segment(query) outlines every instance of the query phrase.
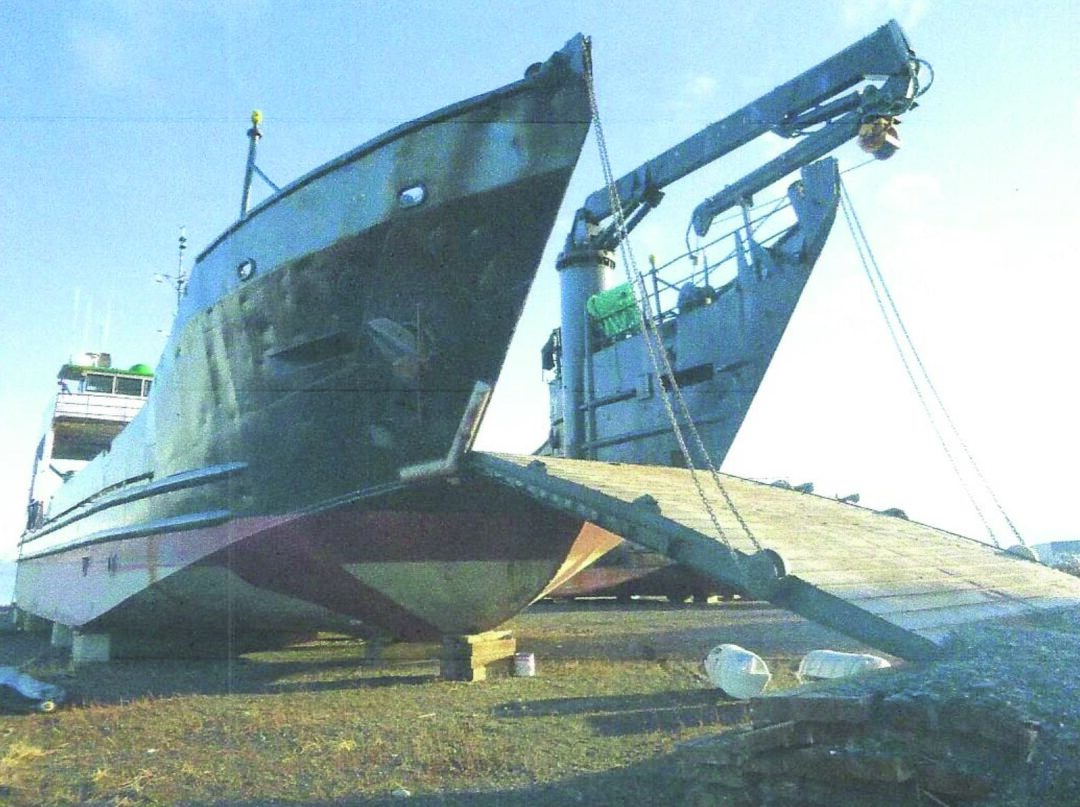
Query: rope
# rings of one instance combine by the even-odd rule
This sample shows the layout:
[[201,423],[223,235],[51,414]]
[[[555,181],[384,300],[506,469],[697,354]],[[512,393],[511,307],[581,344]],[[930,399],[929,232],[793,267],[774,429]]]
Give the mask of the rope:
[[627,280],[637,291],[639,299],[637,309],[644,342],[655,375],[661,382],[658,391],[673,429],[674,435],[701,501],[720,540],[739,565],[740,559],[723,528],[701,483],[669,395],[662,382],[665,373],[697,447],[705,461],[714,484],[745,534],[757,551],[764,549],[735,506],[724,486],[693,421],[658,331],[643,274],[638,268],[635,257],[628,243],[625,218],[619,198],[603,131],[595,90],[590,49],[585,49],[585,76],[592,118],[610,204],[619,236],[619,245]]
[[[841,206],[861,261],[888,330],[909,379],[945,454],[965,493],[995,545],[1000,548],[1000,542],[965,478],[923,392],[923,386],[929,391],[952,435],[984,489],[1019,543],[1026,546],[1025,541],[1006,512],[965,442],[934,384],[908,331],[872,252],[845,185],[841,180]],[[908,358],[909,352],[919,372],[919,380]],[[903,338],[903,343],[897,333],[898,328]]]

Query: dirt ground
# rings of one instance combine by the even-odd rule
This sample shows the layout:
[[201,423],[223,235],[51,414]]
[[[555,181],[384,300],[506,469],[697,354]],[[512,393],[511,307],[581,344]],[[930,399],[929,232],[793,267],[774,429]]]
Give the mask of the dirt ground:
[[826,648],[850,652],[868,652],[868,648],[854,640],[766,603],[740,600],[729,602],[673,605],[658,599],[636,599],[628,606],[608,600],[542,601],[507,625],[516,633],[521,649],[536,653],[537,657],[607,658],[615,660],[669,658],[683,660],[702,660],[715,645],[725,643],[737,644],[763,657],[780,658],[799,658],[811,649]]
[[[737,644],[769,659],[796,661],[809,650],[825,648],[850,652],[877,652],[849,638],[766,603],[747,601],[674,604],[658,599],[636,599],[627,605],[604,599],[568,601],[547,600],[536,604],[504,626],[515,634],[519,651],[532,652],[541,666],[545,660],[580,659],[621,661],[666,659],[698,663],[719,643]],[[0,666],[24,667],[34,661],[62,659],[64,654],[49,648],[49,634],[0,633]],[[432,646],[399,647],[396,654],[403,658],[436,657],[439,648]]]
[[861,649],[849,640],[764,604],[748,602],[672,605],[660,600],[621,605],[611,601],[540,603],[510,622],[519,650],[535,654],[536,678],[500,678],[472,685],[439,680],[436,646],[394,646],[373,662],[359,641],[328,636],[312,644],[225,660],[135,660],[71,667],[64,653],[49,647],[48,635],[0,634],[0,664],[24,668],[40,679],[67,688],[71,705],[52,714],[0,716],[0,801],[31,805],[79,803],[120,804],[347,804],[396,802],[395,789],[409,789],[413,804],[624,804],[644,787],[663,792],[664,757],[674,744],[745,720],[745,704],[726,700],[706,679],[701,660],[718,643],[738,643],[767,657],[779,686],[793,684],[792,668],[800,654],[812,648]]
[[[27,792],[49,796],[27,804],[65,803],[69,793],[100,793],[102,805],[121,797],[135,803],[188,803],[168,796],[182,785],[158,768],[158,789],[135,801],[117,773],[129,764],[128,780],[141,775],[142,758],[121,761],[99,749],[63,742],[53,748],[53,725],[97,737],[102,721],[140,732],[138,745],[160,748],[159,725],[201,719],[198,730],[261,731],[268,722],[293,732],[302,724],[313,741],[347,757],[368,748],[326,731],[391,732],[402,721],[402,732],[383,761],[358,768],[374,783],[362,787],[340,779],[340,768],[322,770],[327,796],[315,801],[290,773],[280,785],[256,784],[244,800],[197,799],[199,804],[321,804],[398,803],[390,787],[376,777],[381,766],[401,776],[402,748],[420,743],[428,758],[414,764],[414,804],[622,804],[634,792],[658,799],[670,774],[665,750],[691,734],[722,731],[740,718],[709,690],[700,662],[718,643],[736,643],[765,657],[781,686],[792,686],[799,657],[816,648],[866,653],[870,648],[767,604],[748,602],[673,605],[652,600],[623,605],[613,601],[543,602],[508,623],[521,650],[535,654],[538,678],[469,685],[439,683],[430,648],[401,652],[401,663],[366,669],[354,642],[310,652],[302,646],[288,652],[224,662],[122,662],[72,671],[44,635],[0,634],[0,663],[58,675],[89,707],[56,717],[12,718],[6,729],[9,739],[42,748],[47,762],[26,761]],[[1080,789],[1080,617],[1061,613],[961,631],[941,659],[921,665],[896,663],[896,670],[835,683],[835,690],[884,697],[897,693],[942,700],[992,696],[1040,726],[1038,750],[1023,772],[977,804],[1075,807]],[[505,743],[505,749],[483,756],[485,745],[475,747],[477,772],[443,778],[442,766],[457,759],[447,748],[447,736]],[[236,746],[253,757],[245,765],[265,764],[267,778],[281,768],[288,744],[255,757],[258,743]],[[177,752],[184,765],[200,750],[189,742]],[[357,725],[341,726],[314,709],[346,717]],[[238,774],[230,769],[220,775],[222,794]],[[71,783],[66,791],[52,784],[60,773]],[[418,717],[402,720],[400,709],[409,707]],[[520,771],[506,766],[510,758],[518,759]],[[412,727],[419,718],[429,736]],[[555,721],[541,732],[541,721]]]

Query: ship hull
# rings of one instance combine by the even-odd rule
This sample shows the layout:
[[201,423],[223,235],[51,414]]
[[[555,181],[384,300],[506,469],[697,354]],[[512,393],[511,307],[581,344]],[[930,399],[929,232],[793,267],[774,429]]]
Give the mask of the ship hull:
[[[663,319],[659,329],[675,378],[656,373],[639,332],[601,344],[586,360],[589,392],[583,405],[585,441],[579,446],[564,446],[563,380],[557,376],[551,386],[551,437],[544,451],[604,461],[667,466],[685,466],[687,459],[675,434],[664,397],[677,383],[680,395],[670,395],[680,428],[686,432],[686,447],[694,467],[720,466],[732,444],[762,382],[833,225],[839,198],[839,176],[836,161],[829,158],[804,168],[801,181],[788,190],[797,219],[772,246],[762,247],[749,238],[737,245],[737,276],[718,289],[708,288],[708,301],[697,305],[682,305]],[[690,423],[701,438],[700,446],[689,434]]]
[[15,601],[26,611],[81,630],[174,632],[195,637],[224,628],[231,634],[349,627],[415,639],[492,628],[540,595],[566,564],[591,554],[596,543],[578,522],[538,528],[517,518],[510,503],[491,507],[487,497],[437,495],[445,483],[401,483],[402,470],[445,458],[474,412],[475,392],[496,379],[590,122],[578,39],[525,80],[406,124],[311,173],[251,211],[198,256],[145,407],[104,452],[60,488],[43,522],[23,536]]
[[134,654],[149,635],[168,648],[217,646],[227,637],[239,647],[264,639],[332,629],[425,642],[443,635],[476,633],[494,628],[598,558],[619,541],[612,534],[576,519],[551,515],[525,499],[479,482],[449,483],[435,481],[367,501],[350,502],[321,512],[235,518],[218,525],[111,540],[22,561],[20,608],[83,631],[111,633],[117,650],[126,645]]

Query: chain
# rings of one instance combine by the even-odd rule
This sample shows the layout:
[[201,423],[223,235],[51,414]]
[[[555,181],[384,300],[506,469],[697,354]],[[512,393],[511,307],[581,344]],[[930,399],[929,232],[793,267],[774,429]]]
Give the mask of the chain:
[[619,246],[627,279],[639,299],[636,307],[643,338],[653,370],[660,383],[658,392],[672,426],[674,435],[701,501],[720,540],[738,564],[739,557],[721,524],[700,480],[668,392],[662,381],[665,373],[695,443],[704,459],[714,483],[728,508],[757,551],[764,549],[737,509],[724,486],[694,423],[670,362],[655,321],[643,274],[638,269],[635,257],[627,239],[626,223],[611,166],[596,98],[590,49],[586,48],[584,56],[586,84],[599,153],[611,208],[619,235]]

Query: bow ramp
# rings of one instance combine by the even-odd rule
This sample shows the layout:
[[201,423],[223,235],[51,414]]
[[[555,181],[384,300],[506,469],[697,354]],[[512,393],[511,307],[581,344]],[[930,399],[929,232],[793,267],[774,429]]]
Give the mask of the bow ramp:
[[[730,547],[720,539],[689,471],[684,469],[476,452],[467,455],[466,466],[474,473],[512,487],[558,511],[575,515],[728,584],[894,655],[914,660],[934,656],[952,629],[963,624],[1019,616],[1039,610],[1080,606],[1080,580],[1008,551],[903,519],[830,499],[722,475],[722,492],[706,473],[698,472],[698,479]],[[735,511],[724,502],[725,492]]]

